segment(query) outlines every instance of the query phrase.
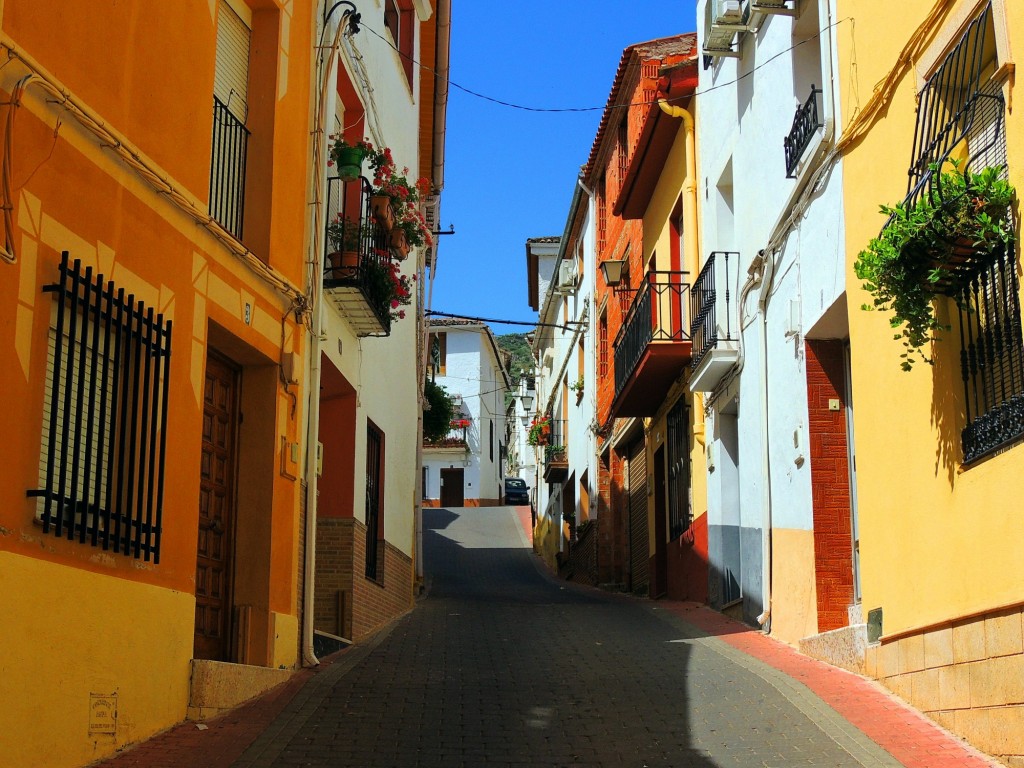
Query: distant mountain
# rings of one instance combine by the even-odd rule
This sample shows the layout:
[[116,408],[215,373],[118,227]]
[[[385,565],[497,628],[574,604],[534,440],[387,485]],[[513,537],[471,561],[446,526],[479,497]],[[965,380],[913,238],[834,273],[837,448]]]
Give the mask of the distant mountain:
[[513,388],[517,387],[521,376],[525,373],[529,375],[533,372],[534,364],[531,348],[526,339],[526,334],[519,334],[514,333],[495,336],[500,348],[510,353],[511,360],[508,366]]

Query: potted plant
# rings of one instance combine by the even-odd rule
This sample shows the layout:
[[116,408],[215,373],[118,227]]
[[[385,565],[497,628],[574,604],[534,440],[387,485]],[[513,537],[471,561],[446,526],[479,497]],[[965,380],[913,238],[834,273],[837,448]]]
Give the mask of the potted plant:
[[386,259],[368,259],[363,266],[364,284],[368,298],[381,310],[381,314],[387,314],[392,321],[404,319],[406,314],[402,306],[409,305],[412,299],[412,283],[416,281],[416,276],[408,276],[401,273],[398,264]]
[[551,429],[551,419],[549,415],[536,417],[532,420],[528,434],[528,443],[533,446],[543,446],[547,444]]
[[431,181],[425,177],[413,182],[408,181],[409,168],[398,169],[388,147],[370,154],[369,163],[374,172],[372,206],[381,208],[390,207],[393,218],[385,227],[390,231],[401,229],[403,234],[395,237],[399,241],[404,236],[405,244],[393,245],[396,249],[406,248],[399,258],[404,258],[410,248],[432,244],[432,234],[421,209],[422,200],[431,192]]
[[582,373],[577,380],[569,385],[569,387],[576,395],[576,401],[578,405],[581,401],[584,393],[584,378]]
[[917,356],[927,362],[932,362],[921,350],[939,331],[948,330],[934,314],[933,301],[936,297],[953,293],[962,273],[969,273],[977,258],[997,247],[1009,247],[1014,240],[1010,208],[1014,195],[1013,186],[1001,178],[1002,167],[988,167],[977,173],[960,170],[957,162],[951,162],[952,170],[942,173],[936,164],[929,167],[936,177],[931,186],[916,202],[879,207],[889,218],[884,229],[857,257],[853,271],[873,297],[872,304],[861,306],[865,310],[880,309],[890,313],[890,325],[899,331],[893,338],[902,341],[905,348],[901,356],[901,368],[910,371]]
[[334,166],[339,177],[344,181],[353,181],[361,176],[363,160],[374,151],[371,144],[363,140],[351,143],[340,135],[331,135],[330,137],[333,141],[330,151],[331,158],[328,162],[328,166]]
[[562,445],[547,445],[545,448],[545,462],[557,462],[562,463],[566,461],[565,454],[565,447]]
[[328,225],[326,232],[331,250],[328,254],[328,259],[331,264],[333,277],[337,279],[353,276],[358,265],[361,240],[368,233],[365,224],[362,228],[358,221],[347,218],[343,218],[338,213]]

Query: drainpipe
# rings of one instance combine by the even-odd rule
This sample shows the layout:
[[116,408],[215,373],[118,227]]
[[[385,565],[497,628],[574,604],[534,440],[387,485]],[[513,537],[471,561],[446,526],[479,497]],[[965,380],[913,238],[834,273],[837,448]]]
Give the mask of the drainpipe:
[[772,594],[771,586],[772,578],[772,533],[773,517],[770,448],[768,352],[767,339],[768,335],[767,314],[766,310],[775,271],[774,255],[762,252],[763,263],[760,287],[759,308],[762,319],[760,336],[762,357],[762,363],[759,367],[759,384],[761,407],[762,439],[762,499],[763,521],[762,544],[762,613],[756,617],[757,623],[770,633],[771,604]]
[[662,111],[671,117],[682,118],[684,122],[686,174],[683,185],[683,201],[685,248],[684,269],[697,275],[699,242],[698,235],[696,166],[695,149],[695,131],[693,115],[686,109],[679,106],[669,105],[665,99],[659,99],[658,104]]
[[319,441],[319,426],[321,371],[320,361],[323,320],[323,267],[320,257],[323,250],[321,238],[325,228],[325,218],[323,212],[324,186],[323,170],[326,166],[327,137],[324,128],[327,123],[327,98],[331,76],[335,69],[342,34],[347,27],[349,13],[345,12],[339,20],[324,68],[323,80],[319,85],[319,108],[315,114],[312,181],[314,206],[311,266],[313,274],[313,290],[310,299],[310,346],[308,363],[309,401],[307,412],[306,447],[305,457],[306,511],[302,640],[302,663],[308,667],[320,664],[314,650],[314,601],[318,497],[317,456]]

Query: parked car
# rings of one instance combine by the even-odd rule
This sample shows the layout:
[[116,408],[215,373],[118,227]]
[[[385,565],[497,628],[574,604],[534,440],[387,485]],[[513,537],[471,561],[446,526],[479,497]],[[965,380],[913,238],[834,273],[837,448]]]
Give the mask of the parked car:
[[505,484],[505,504],[512,505],[530,505],[529,489],[524,480],[517,478],[506,478],[504,482]]

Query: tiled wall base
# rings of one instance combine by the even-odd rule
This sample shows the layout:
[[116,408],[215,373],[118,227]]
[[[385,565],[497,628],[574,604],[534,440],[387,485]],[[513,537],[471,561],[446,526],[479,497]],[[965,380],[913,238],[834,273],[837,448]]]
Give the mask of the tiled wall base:
[[865,667],[865,655],[867,648],[867,637],[866,624],[856,624],[802,639],[799,642],[799,650],[806,655],[855,673],[863,674]]
[[949,623],[868,647],[865,657],[865,672],[950,730],[962,736],[978,749],[998,757],[1009,765],[1024,767],[1024,609],[1018,607]]

